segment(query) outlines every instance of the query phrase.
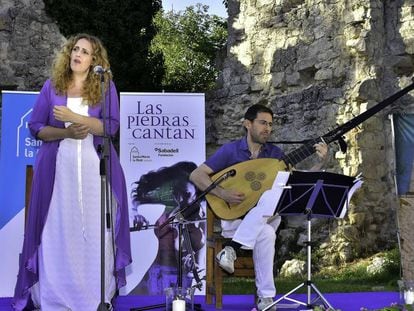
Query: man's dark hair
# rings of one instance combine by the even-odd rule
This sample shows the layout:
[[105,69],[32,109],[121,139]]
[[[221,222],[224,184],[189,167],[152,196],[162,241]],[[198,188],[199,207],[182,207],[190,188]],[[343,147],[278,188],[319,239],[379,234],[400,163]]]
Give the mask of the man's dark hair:
[[255,120],[257,116],[258,113],[262,113],[262,112],[271,114],[273,118],[273,111],[269,108],[261,104],[255,104],[248,108],[244,116],[244,119],[251,121]]

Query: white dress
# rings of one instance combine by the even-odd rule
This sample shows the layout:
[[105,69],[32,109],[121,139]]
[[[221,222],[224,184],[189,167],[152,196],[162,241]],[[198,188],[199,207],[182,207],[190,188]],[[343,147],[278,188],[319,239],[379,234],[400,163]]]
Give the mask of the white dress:
[[[93,137],[90,133],[84,140],[64,139],[60,143],[57,155],[56,170],[53,192],[46,222],[42,235],[42,240],[39,250],[39,281],[32,289],[32,297],[36,305],[43,311],[58,311],[62,310],[83,311],[96,310],[101,300],[101,258],[100,254],[101,238],[100,232],[101,202],[101,181],[99,169],[99,158],[93,145]],[[105,263],[106,269],[105,284],[105,301],[109,302],[115,292],[115,279],[113,275],[114,263],[111,233],[106,230]],[[68,98],[67,106],[73,111],[83,115],[88,115],[88,106],[82,103],[82,98]]]

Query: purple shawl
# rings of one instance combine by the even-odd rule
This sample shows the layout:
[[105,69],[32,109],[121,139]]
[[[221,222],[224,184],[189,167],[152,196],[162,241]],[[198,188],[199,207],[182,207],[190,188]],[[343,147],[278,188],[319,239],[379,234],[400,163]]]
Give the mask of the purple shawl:
[[[41,146],[36,157],[30,202],[24,237],[23,248],[19,264],[19,271],[13,301],[13,309],[22,311],[27,304],[30,297],[30,289],[38,280],[38,248],[41,242],[41,236],[48,212],[54,182],[56,158],[60,140],[48,142],[44,141]],[[117,203],[117,210],[115,224],[115,264],[117,287],[120,288],[126,284],[125,268],[131,261],[128,208],[128,203],[125,178],[116,151],[111,143],[110,150],[110,162],[108,166],[111,170],[107,175]],[[64,129],[64,123],[55,119],[53,115],[53,106],[58,105],[67,105],[67,96],[58,95],[50,80],[47,80],[43,86],[35,104],[29,123],[30,132],[35,138],[42,128],[48,125]],[[106,111],[108,111],[105,125],[108,136],[114,136],[119,128],[119,102],[116,87],[111,80],[110,87],[105,96]],[[102,120],[102,103],[89,108],[89,115]],[[103,138],[99,136],[94,136],[94,145],[96,150],[103,142]]]

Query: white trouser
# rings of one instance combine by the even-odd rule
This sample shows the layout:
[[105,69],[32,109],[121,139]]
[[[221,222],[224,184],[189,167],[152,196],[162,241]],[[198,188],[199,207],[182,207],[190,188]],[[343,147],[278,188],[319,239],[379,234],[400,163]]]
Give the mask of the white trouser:
[[269,219],[274,213],[279,199],[280,193],[280,189],[271,189],[263,193],[257,205],[248,212],[243,219],[238,219],[229,221],[221,220],[222,230],[222,235],[227,238],[232,238],[234,241],[239,243],[245,248],[253,250],[253,259],[254,263],[257,292],[258,297],[274,297],[276,292],[273,275],[273,269],[275,250],[276,233],[275,232],[280,224],[281,218],[279,216]]

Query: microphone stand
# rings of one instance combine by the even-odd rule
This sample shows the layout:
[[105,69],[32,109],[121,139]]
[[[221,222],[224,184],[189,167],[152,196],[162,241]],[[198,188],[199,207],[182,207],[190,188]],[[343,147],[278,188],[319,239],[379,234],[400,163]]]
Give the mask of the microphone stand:
[[[176,218],[181,219],[179,218],[184,218],[184,212],[195,204],[197,203],[203,198],[211,191],[215,188],[222,182],[228,178],[236,175],[236,171],[233,169],[230,170],[224,173],[215,180],[200,194],[190,203],[186,206],[184,207],[176,213],[168,218],[164,223],[160,225],[160,229],[161,229],[171,222]],[[192,214],[188,215],[189,216]]]
[[[202,199],[211,191],[215,188],[222,182],[226,179],[236,174],[236,172],[233,168],[232,170],[225,172],[214,181],[200,194],[191,202],[187,205],[182,208],[170,217],[163,223],[159,227],[160,230],[169,224],[174,224],[174,220],[177,220],[178,226],[178,237],[179,241],[178,246],[178,258],[179,262],[178,266],[177,287],[182,288],[183,269],[182,268],[182,246],[181,242],[184,235],[184,242],[186,246],[187,251],[190,252],[193,260],[193,268],[192,268],[194,277],[197,283],[194,287],[201,289],[202,284],[195,266],[195,261],[194,252],[191,245],[191,241],[189,232],[187,226],[188,220],[187,222],[184,216],[186,211],[193,207],[197,203]],[[158,308],[167,307],[165,303],[139,308],[131,308],[130,311],[137,311],[154,309]],[[201,304],[194,304],[194,309],[198,311],[202,311]],[[195,212],[191,212],[188,216],[192,215]]]
[[101,283],[100,292],[100,303],[97,309],[99,311],[109,311],[109,306],[105,302],[105,231],[105,218],[107,230],[111,228],[111,224],[109,194],[108,170],[110,151],[109,139],[106,128],[107,111],[106,110],[105,83],[104,72],[99,72],[95,71],[95,73],[100,75],[100,79],[102,96],[102,108],[103,130],[103,144],[98,148],[101,153],[100,164],[101,188],[101,230],[100,234],[101,238],[101,249],[100,253],[101,261],[101,270],[100,279]]

